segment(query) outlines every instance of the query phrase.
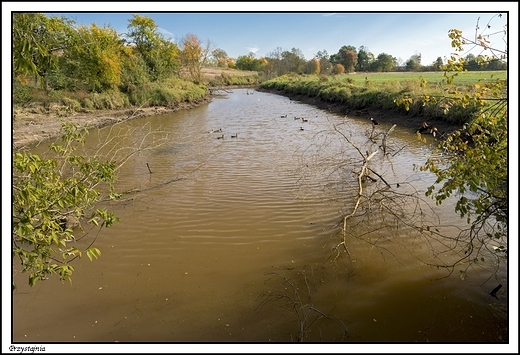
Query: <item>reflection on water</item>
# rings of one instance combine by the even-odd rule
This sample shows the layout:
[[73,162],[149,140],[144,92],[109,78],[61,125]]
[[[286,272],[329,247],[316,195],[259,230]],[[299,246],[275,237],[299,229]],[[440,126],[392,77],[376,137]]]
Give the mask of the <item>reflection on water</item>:
[[[497,301],[487,293],[504,279],[504,269],[493,282],[484,283],[489,274],[477,270],[463,282],[456,271],[450,278],[445,270],[429,267],[425,263],[454,257],[431,252],[441,242],[424,240],[412,226],[396,222],[396,218],[412,217],[424,224],[442,221],[446,232],[455,233],[461,227],[450,204],[430,210],[414,197],[435,180],[427,173],[414,171],[413,164],[423,163],[432,147],[416,141],[414,134],[397,127],[387,139],[391,155],[376,154],[370,165],[391,187],[366,182],[365,193],[379,190],[377,203],[360,206],[359,216],[350,220],[347,235],[342,236],[343,216],[353,211],[357,190],[356,174],[362,163],[362,156],[379,149],[380,139],[373,142],[366,138],[372,127],[367,119],[341,117],[273,94],[235,90],[224,97],[215,99],[209,105],[183,112],[136,120],[90,134],[87,149],[92,149],[118,131],[126,134],[113,142],[120,145],[140,144],[144,139],[151,148],[132,156],[120,172],[119,190],[128,192],[122,201],[108,205],[122,221],[102,233],[96,242],[103,255],[96,262],[78,261],[72,285],[49,279],[31,289],[25,286],[25,275],[14,276],[20,288],[13,295],[13,340],[36,342],[140,342],[144,341],[175,342],[498,342],[507,340],[505,313],[507,302],[505,291]],[[391,128],[379,124],[380,133]],[[106,146],[107,154],[116,151]]]

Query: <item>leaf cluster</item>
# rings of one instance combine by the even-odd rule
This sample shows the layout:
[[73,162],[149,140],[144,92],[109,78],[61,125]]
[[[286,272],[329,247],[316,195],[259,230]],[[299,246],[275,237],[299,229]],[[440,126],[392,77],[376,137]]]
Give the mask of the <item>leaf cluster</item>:
[[103,208],[94,208],[104,195],[114,199],[120,196],[114,192],[113,184],[116,180],[114,161],[102,161],[95,157],[89,157],[74,154],[78,146],[83,143],[87,131],[67,122],[63,127],[65,132],[61,144],[52,144],[51,149],[54,153],[53,157],[45,158],[26,152],[13,152],[13,188],[12,227],[13,257],[20,261],[21,271],[29,273],[29,285],[34,286],[38,281],[46,279],[55,273],[62,280],[70,280],[74,269],[70,262],[85,253],[90,260],[98,257],[101,252],[96,248],[92,247],[93,241],[86,245],[80,241],[85,235],[78,237],[79,233],[85,232],[84,225],[103,227],[108,227],[117,221],[117,217]]
[[[437,178],[434,184],[429,187],[426,194],[434,199],[438,205],[455,194],[458,201],[454,210],[471,225],[471,238],[476,238],[481,231],[488,240],[501,240],[507,236],[508,215],[508,112],[507,81],[497,79],[478,83],[473,85],[463,92],[456,89],[450,90],[449,95],[443,98],[445,110],[451,110],[456,104],[466,109],[475,108],[476,115],[460,129],[449,136],[439,144],[436,151],[420,169],[434,173]],[[464,50],[467,44],[477,45],[486,50],[490,50],[489,43],[482,35],[476,35],[476,41],[470,41],[464,38],[461,30],[451,30],[452,46],[459,52]],[[455,55],[445,68],[446,79],[455,80],[457,73],[464,70],[464,60]],[[488,61],[495,59],[493,54],[484,59]]]

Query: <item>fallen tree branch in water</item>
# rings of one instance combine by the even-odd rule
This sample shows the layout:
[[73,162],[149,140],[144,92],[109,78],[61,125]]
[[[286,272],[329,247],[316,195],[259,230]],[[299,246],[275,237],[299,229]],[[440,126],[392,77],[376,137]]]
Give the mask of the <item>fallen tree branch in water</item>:
[[396,125],[395,124],[383,135],[382,144],[383,154],[386,155],[386,146],[387,148],[386,140],[389,134],[395,129]]
[[[378,151],[377,150],[373,152],[365,159],[357,178],[358,184],[358,191],[355,205],[351,213],[345,216],[343,220],[343,230],[344,235],[347,227],[347,221],[351,218],[356,214],[362,199],[364,196],[367,200],[369,198],[363,195],[363,179],[368,175],[366,171],[371,170],[367,166],[371,159],[376,155]],[[346,241],[345,240],[339,245],[343,244],[350,257],[350,254],[346,245]]]

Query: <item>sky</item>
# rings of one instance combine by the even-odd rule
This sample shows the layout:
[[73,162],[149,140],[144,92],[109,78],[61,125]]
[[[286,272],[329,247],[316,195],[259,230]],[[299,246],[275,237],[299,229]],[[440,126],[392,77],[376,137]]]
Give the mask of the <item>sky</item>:
[[[376,57],[381,53],[390,54],[404,64],[412,55],[420,54],[423,65],[431,64],[439,57],[444,59],[454,52],[447,34],[450,29],[457,28],[473,39],[478,20],[482,30],[490,20],[491,29],[485,29],[489,34],[503,29],[507,17],[505,11],[518,10],[518,3],[473,3],[470,12],[457,12],[467,8],[467,3],[388,3],[322,2],[308,3],[260,2],[238,3],[127,2],[124,7],[119,3],[102,2],[97,3],[75,2],[73,6],[59,3],[31,3],[19,3],[15,11],[37,11],[52,15],[70,18],[80,25],[110,26],[119,33],[126,33],[129,21],[134,13],[152,18],[163,35],[177,43],[189,33],[196,35],[204,44],[209,42],[213,49],[218,48],[224,50],[229,57],[236,58],[253,52],[256,58],[267,56],[278,48],[283,50],[300,49],[307,60],[312,59],[318,51],[336,54],[342,46],[364,47]],[[499,48],[505,48],[502,35],[491,36]],[[495,15],[501,12],[505,15],[501,18]],[[448,8],[451,12],[439,12]]]

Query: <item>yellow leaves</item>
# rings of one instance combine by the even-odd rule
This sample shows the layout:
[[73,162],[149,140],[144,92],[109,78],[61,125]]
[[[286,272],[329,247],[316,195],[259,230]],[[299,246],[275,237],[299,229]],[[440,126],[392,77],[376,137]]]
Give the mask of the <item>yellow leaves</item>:
[[[420,132],[417,131],[416,134],[417,138],[420,142],[424,143],[428,142],[426,140],[426,138],[423,138]],[[423,171],[424,171],[424,167],[420,167],[420,170]]]
[[87,249],[86,253],[88,258],[92,261],[94,257],[96,259],[100,256],[101,252],[99,249],[93,247],[88,249]]
[[133,18],[129,21],[129,25],[126,27],[129,28],[129,29],[133,27],[142,29],[144,29],[142,28],[155,30],[158,27],[153,19],[149,17],[137,15],[138,14],[133,14]]
[[395,99],[394,101],[395,103],[400,106],[404,107],[405,110],[408,111],[410,110],[410,107],[413,103],[413,99],[410,97],[402,97],[398,99]]

